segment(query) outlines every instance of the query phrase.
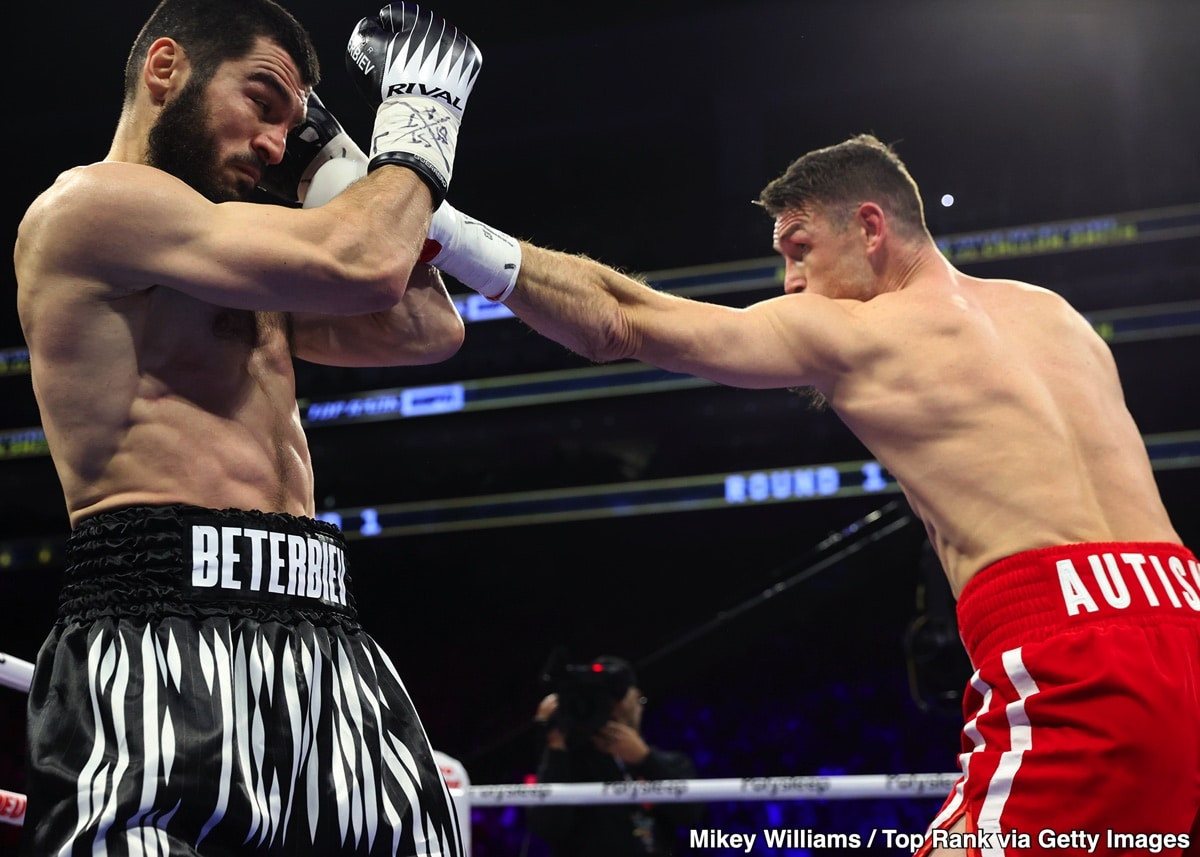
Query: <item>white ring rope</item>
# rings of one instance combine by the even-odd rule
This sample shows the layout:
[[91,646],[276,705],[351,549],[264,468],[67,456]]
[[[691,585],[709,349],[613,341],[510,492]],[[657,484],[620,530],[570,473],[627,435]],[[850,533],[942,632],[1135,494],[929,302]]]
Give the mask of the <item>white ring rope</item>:
[[[27,693],[32,682],[34,667],[32,663],[0,651],[0,685]],[[23,825],[26,807],[26,797],[22,794],[0,789],[0,822],[19,826]]]
[[32,680],[34,669],[33,664],[0,651],[0,685],[28,693]]
[[[481,807],[702,802],[723,801],[890,799],[912,797],[944,797],[957,781],[959,773],[917,773],[876,775],[831,775],[608,782],[471,785],[469,789],[470,807]],[[27,692],[32,679],[33,664],[0,652],[0,684]],[[25,813],[26,796],[0,789],[0,821],[21,826]]]
[[[886,799],[918,797],[943,799],[958,779],[958,773],[921,773],[917,774],[809,776],[610,782],[471,785],[467,797],[472,808],[528,806],[622,804],[733,801]],[[25,795],[0,790],[0,822],[22,825],[25,810]]]
[[501,785],[471,785],[470,796],[473,807],[505,806],[703,802],[723,801],[887,799],[909,797],[945,797],[960,776],[956,773],[923,773],[917,774],[803,776],[576,783],[548,783]]

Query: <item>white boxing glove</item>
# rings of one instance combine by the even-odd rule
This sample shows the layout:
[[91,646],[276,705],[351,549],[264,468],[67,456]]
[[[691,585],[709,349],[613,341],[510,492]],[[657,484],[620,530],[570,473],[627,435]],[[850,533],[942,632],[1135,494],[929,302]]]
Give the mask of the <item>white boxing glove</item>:
[[319,167],[312,177],[303,204],[303,208],[312,208],[327,203],[353,183],[367,174],[367,159],[363,154],[361,158],[341,158],[331,159]]
[[[260,182],[260,188],[287,204],[303,204],[306,208],[325,203],[355,180],[366,174],[368,159],[314,92],[308,95],[306,120],[289,133],[286,148],[280,163],[267,167]],[[321,192],[319,201],[312,201],[313,185],[319,172],[327,174],[326,182],[335,174],[343,176],[340,187],[331,192],[327,189]]]
[[444,198],[450,181],[460,121],[482,63],[481,52],[471,39],[442,17],[409,1],[385,5],[376,17],[362,19],[351,36],[346,53],[346,67],[369,104],[377,110],[370,148],[369,171],[389,163],[415,170],[430,188],[435,209]]

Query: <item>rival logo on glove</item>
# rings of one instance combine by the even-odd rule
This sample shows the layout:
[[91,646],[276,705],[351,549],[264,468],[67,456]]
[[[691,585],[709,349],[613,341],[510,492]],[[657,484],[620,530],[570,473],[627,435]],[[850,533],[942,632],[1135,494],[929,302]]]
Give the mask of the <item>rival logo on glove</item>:
[[461,99],[444,89],[437,87],[431,87],[419,82],[413,83],[396,83],[389,86],[386,97],[397,95],[419,95],[431,98],[444,100],[449,105],[461,111],[462,110]]

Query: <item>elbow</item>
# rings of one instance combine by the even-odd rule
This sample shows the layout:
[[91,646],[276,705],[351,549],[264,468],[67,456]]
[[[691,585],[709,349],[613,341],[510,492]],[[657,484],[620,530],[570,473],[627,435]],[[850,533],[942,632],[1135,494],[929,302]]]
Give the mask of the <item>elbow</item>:
[[340,200],[305,212],[315,218],[309,236],[310,246],[319,247],[321,274],[338,285],[339,312],[346,314],[361,314],[386,311],[393,308],[403,299],[411,275],[418,262],[423,241],[382,231],[370,212],[359,207],[340,206]]
[[466,331],[464,320],[455,312],[448,326],[444,340],[444,347],[445,351],[444,356],[440,359],[447,359],[455,355],[461,348],[465,340]]
[[404,297],[413,268],[417,262],[417,255],[397,251],[381,258],[372,258],[361,256],[348,266],[344,278],[348,287],[359,297],[360,303],[352,309],[352,313],[367,313],[388,311],[396,307]]
[[344,303],[343,311],[349,314],[359,314],[388,311],[394,308],[404,297],[410,277],[418,261],[419,247],[404,246],[405,242],[391,242],[374,239],[368,233],[336,228],[329,238],[329,251],[328,258],[333,278],[340,284],[340,298]]
[[428,365],[448,360],[459,351],[465,340],[465,324],[452,303],[447,302],[447,310],[410,316],[403,312],[399,313],[401,322],[397,327],[387,320],[392,314],[378,314],[387,331],[383,339],[384,343],[378,357],[380,365]]
[[465,324],[456,311],[445,316],[435,330],[431,331],[426,340],[426,346],[423,353],[423,363],[434,363],[441,362],[450,358],[457,354],[465,340]]

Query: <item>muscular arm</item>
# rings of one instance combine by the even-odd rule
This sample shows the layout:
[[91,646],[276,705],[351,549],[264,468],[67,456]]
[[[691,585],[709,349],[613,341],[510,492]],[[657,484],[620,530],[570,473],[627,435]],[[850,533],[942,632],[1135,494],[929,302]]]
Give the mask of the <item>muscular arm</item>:
[[515,314],[539,332],[590,359],[602,362],[632,357],[672,371],[700,376],[731,386],[762,388],[812,385],[826,389],[852,360],[850,350],[863,347],[857,319],[863,304],[831,300],[814,295],[786,295],[738,309],[665,294],[592,260],[522,244],[522,267],[514,291],[505,303]]
[[174,177],[146,166],[112,162],[96,164],[68,172],[34,204],[22,227],[18,252],[32,251],[42,272],[109,283],[114,296],[161,285],[215,305],[244,310],[363,314],[390,308],[401,298],[429,227],[430,195],[423,182],[409,170],[391,167],[379,170],[326,206],[308,211],[236,202],[213,204]]
[[295,356],[314,363],[343,366],[418,365],[443,361],[456,353],[464,338],[464,324],[437,271],[419,263],[414,269],[402,299],[395,307],[370,314],[349,316],[303,313],[293,314],[293,346]]

